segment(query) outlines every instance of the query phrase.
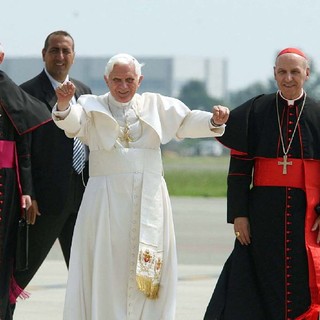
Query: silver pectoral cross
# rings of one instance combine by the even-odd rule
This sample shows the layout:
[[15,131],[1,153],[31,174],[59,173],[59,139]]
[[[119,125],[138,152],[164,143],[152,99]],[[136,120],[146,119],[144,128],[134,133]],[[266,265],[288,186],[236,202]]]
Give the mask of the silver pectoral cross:
[[283,166],[283,170],[282,172],[283,174],[287,174],[287,166],[289,165],[291,166],[293,164],[292,161],[287,161],[287,155],[283,155],[283,161],[278,161],[278,165],[282,165]]

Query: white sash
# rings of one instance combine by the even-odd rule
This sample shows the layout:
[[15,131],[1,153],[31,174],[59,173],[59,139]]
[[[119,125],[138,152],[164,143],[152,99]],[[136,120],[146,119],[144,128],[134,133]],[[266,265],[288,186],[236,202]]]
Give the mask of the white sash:
[[148,149],[138,149],[123,148],[110,151],[101,150],[90,152],[89,167],[90,176],[97,176],[121,173],[143,173],[141,196],[140,228],[139,243],[139,248],[137,260],[136,275],[137,284],[139,288],[148,298],[153,299],[157,298],[160,285],[161,273],[163,261],[163,209],[162,192],[161,188],[163,171],[162,166],[161,153],[160,149],[156,150]]

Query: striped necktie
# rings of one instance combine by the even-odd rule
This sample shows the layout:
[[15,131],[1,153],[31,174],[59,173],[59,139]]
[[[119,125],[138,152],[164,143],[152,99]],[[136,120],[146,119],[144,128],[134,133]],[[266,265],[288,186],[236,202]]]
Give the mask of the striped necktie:
[[83,143],[77,138],[75,136],[74,140],[73,149],[73,167],[75,171],[79,174],[82,172],[85,166],[85,152]]

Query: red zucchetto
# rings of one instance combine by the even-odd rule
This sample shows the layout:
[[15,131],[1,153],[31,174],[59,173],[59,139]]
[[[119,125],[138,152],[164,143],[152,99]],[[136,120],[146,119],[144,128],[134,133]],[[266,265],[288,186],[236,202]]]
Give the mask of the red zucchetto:
[[278,57],[284,54],[289,53],[293,53],[301,56],[306,59],[307,59],[307,56],[300,50],[296,48],[286,48],[282,50],[278,53],[277,57]]

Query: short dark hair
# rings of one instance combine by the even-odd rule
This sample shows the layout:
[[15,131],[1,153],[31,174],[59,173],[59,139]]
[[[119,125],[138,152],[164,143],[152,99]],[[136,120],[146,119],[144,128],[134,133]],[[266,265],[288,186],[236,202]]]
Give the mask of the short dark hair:
[[60,36],[58,35],[65,36],[71,38],[72,42],[72,48],[74,52],[74,40],[72,36],[66,31],[60,30],[56,31],[55,31],[49,34],[45,40],[44,45],[44,49],[47,50],[49,46],[49,41],[51,36]]

